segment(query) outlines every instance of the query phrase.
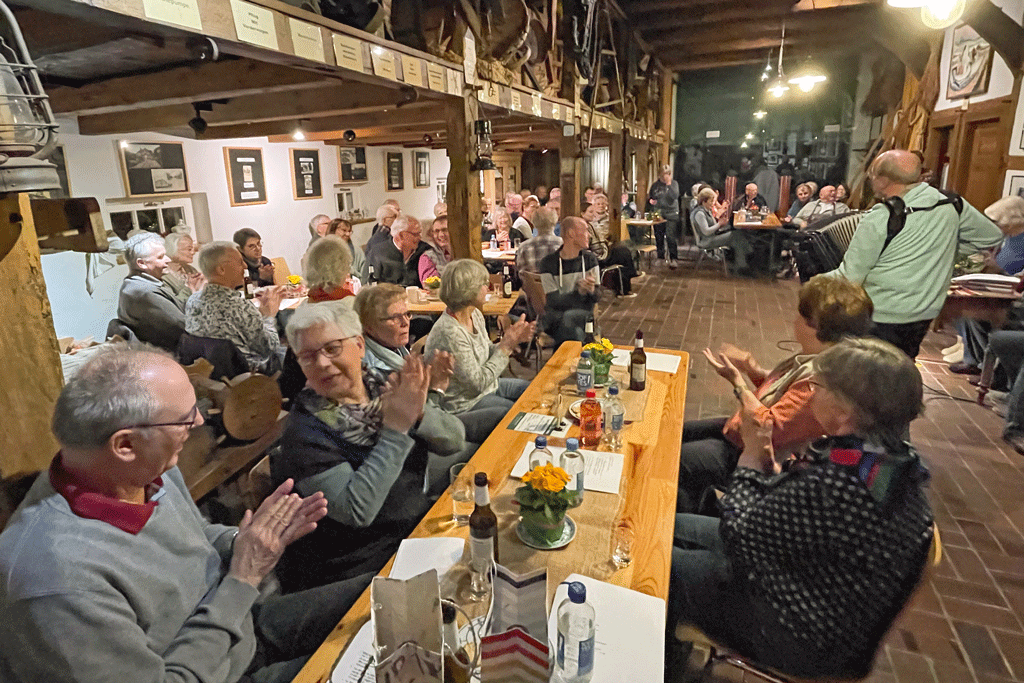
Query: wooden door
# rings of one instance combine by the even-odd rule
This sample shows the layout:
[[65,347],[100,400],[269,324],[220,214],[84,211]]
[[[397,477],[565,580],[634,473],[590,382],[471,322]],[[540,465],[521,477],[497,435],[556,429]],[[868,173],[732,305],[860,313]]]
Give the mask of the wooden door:
[[982,210],[1001,197],[1004,175],[1002,158],[1006,148],[1000,118],[967,122],[964,144],[961,148],[968,156],[962,163],[965,172],[959,185],[963,197],[976,208]]

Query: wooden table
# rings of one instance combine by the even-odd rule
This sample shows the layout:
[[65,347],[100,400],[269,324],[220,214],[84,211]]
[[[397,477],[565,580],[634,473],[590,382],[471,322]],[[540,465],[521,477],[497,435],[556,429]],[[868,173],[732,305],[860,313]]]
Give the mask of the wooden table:
[[[632,424],[623,432],[625,461],[621,488],[620,515],[632,522],[636,531],[631,566],[598,577],[605,581],[663,599],[667,598],[678,479],[679,456],[688,370],[688,354],[675,351],[657,351],[682,357],[675,374],[649,371],[648,384],[660,383],[665,389],[665,399],[660,405],[648,400],[645,421]],[[524,448],[536,435],[506,430],[507,425],[521,411],[542,412],[538,407],[548,388],[564,378],[580,353],[580,343],[569,342],[560,347],[469,463],[473,470],[487,472],[493,493],[503,487]],[[294,683],[321,683],[329,679],[333,666],[346,645],[369,618],[370,590],[367,589],[294,680]],[[572,558],[594,554],[595,550],[575,541],[563,550],[550,552],[537,551],[535,561],[546,563],[549,569],[548,586],[554,586],[572,572],[589,575],[589,566],[572,566]],[[411,538],[445,536],[467,538],[469,527],[453,527],[451,523],[452,503],[446,491],[412,533]],[[393,557],[380,573],[387,577],[393,563]],[[613,495],[588,492],[587,497]],[[578,427],[572,427],[569,436],[578,435]]]
[[638,227],[643,228],[640,238],[635,242],[639,243],[641,239],[646,239],[648,245],[652,239],[652,230],[653,226],[668,222],[663,217],[656,220],[652,220],[633,218],[631,219],[626,219],[625,222],[628,232],[628,227]]
[[778,229],[782,224],[778,217],[773,213],[768,213],[764,220],[759,222],[734,222],[734,229],[748,231],[752,240],[766,246],[769,251],[768,267],[770,272],[768,276],[773,277],[779,269],[777,255],[779,250],[777,242],[778,236]]
[[[505,298],[491,294],[481,310],[485,317],[508,315],[519,296],[520,291],[513,291],[511,298]],[[429,300],[422,303],[408,304],[408,313],[423,315],[441,315],[446,309],[446,305],[439,300]]]
[[781,227],[781,222],[777,216],[773,213],[769,213],[762,222],[745,222],[741,223],[737,222],[733,223],[735,228],[750,230],[773,229]]
[[488,247],[483,249],[482,250],[482,257],[486,260],[496,260],[514,262],[516,257],[516,248],[492,250]]
[[1016,293],[1005,293],[983,292],[954,286],[949,289],[946,300],[940,312],[933,321],[932,328],[937,331],[942,329],[945,325],[960,317],[968,317],[992,324],[993,328],[999,328],[1005,323],[1008,312],[1013,303],[1021,299],[1021,295]]

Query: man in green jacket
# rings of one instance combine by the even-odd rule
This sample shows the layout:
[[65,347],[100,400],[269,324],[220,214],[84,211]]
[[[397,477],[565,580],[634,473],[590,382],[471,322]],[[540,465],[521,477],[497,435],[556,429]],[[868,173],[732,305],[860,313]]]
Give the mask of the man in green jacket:
[[[1002,234],[996,225],[965,201],[960,214],[952,204],[909,214],[901,231],[885,246],[890,210],[881,201],[864,215],[839,267],[829,274],[845,277],[863,286],[874,303],[872,334],[895,345],[914,359],[933,318],[938,314],[944,303],[958,252],[962,255],[995,246],[1001,242]],[[920,181],[921,163],[917,156],[905,150],[890,150],[878,156],[870,167],[869,176],[874,194],[880,201],[899,196],[908,207],[931,208],[946,198],[940,191]]]

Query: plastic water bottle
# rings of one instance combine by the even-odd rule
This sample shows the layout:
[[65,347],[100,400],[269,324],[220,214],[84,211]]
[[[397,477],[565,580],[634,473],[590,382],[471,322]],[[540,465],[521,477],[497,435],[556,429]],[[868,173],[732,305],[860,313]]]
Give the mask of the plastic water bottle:
[[605,399],[603,408],[604,416],[604,428],[608,443],[613,449],[618,449],[622,446],[621,433],[624,423],[624,407],[619,397],[619,388],[617,383],[609,387],[607,396]]
[[498,248],[498,243],[496,235],[492,235],[490,242],[490,249],[493,250],[497,250]]
[[561,456],[560,466],[569,475],[570,479],[565,488],[573,493],[570,501],[570,507],[577,507],[582,504],[584,496],[584,483],[585,463],[583,454],[579,451],[579,439],[569,437],[566,441],[566,449]]
[[580,582],[569,582],[568,587],[568,598],[558,606],[557,617],[556,676],[564,683],[588,683],[593,675],[595,635],[595,610],[586,601],[586,586]]
[[585,396],[588,389],[594,388],[594,377],[593,364],[591,360],[591,354],[589,350],[583,350],[577,365],[576,381],[578,392],[581,396]]
[[541,435],[536,437],[535,442],[535,448],[530,454],[528,462],[531,472],[535,467],[553,464],[553,457],[552,453],[547,447],[547,440],[545,436]]

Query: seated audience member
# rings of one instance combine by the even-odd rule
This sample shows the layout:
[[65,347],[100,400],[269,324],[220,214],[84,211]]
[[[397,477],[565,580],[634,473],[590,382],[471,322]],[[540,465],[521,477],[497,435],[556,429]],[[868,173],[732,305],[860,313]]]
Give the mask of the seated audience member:
[[192,428],[204,424],[187,374],[164,354],[120,348],[106,350],[93,358],[63,388],[55,406],[52,427],[61,449],[45,472],[41,472],[0,538],[0,679],[9,683],[132,681],[290,681],[368,585],[372,574],[287,597],[269,596],[254,607],[262,580],[273,570],[284,548],[313,530],[328,510],[322,493],[313,491],[305,500],[292,492],[292,480],[284,481],[253,513],[247,512],[237,528],[208,523],[200,513],[175,463]]
[[451,247],[447,215],[441,215],[434,218],[429,231],[427,243],[429,248],[420,257],[418,267],[420,283],[424,282],[431,277],[441,277],[447,265],[452,259]]
[[178,300],[184,304],[192,293],[200,290],[205,283],[205,279],[199,271],[191,265],[195,254],[195,243],[189,234],[183,233],[171,233],[165,239],[165,249],[170,262],[162,278],[163,282],[169,286]]
[[331,222],[331,218],[324,214],[318,214],[311,219],[308,226],[311,236],[310,242],[307,247],[310,246],[321,237],[328,234],[328,228]]
[[308,249],[304,257],[304,269],[303,276],[308,289],[308,298],[311,303],[343,299],[354,295],[349,282],[351,268],[352,256],[345,241],[337,235],[327,235]]
[[522,196],[514,193],[510,193],[506,195],[505,209],[509,214],[512,222],[518,219],[522,211],[524,202]]
[[433,208],[433,214],[435,218],[442,216],[447,216],[447,204],[444,202],[436,202]]
[[795,193],[796,198],[789,208],[785,218],[784,223],[792,223],[794,219],[802,208],[810,201],[811,196],[811,186],[807,183],[802,183],[797,186]]
[[[775,454],[781,462],[824,433],[811,408],[814,358],[820,353],[848,336],[867,335],[871,325],[872,304],[862,287],[842,279],[815,276],[800,288],[796,315],[793,322],[794,336],[800,347],[798,353],[784,360],[771,371],[762,368],[749,353],[727,343],[718,352],[730,360],[731,366],[720,364],[705,350],[716,371],[731,382],[743,408],[750,410],[763,421],[773,421],[772,443]],[[708,487],[724,485],[734,470],[744,446],[740,426],[740,411],[731,416],[684,422],[681,450],[677,512],[695,512],[701,497]],[[748,389],[748,380],[753,384],[754,390]]]
[[[550,202],[551,200],[558,199],[560,202],[561,196],[561,192],[560,188],[556,186],[551,188],[548,192],[548,198],[547,202]],[[547,203],[544,204],[547,206]]]
[[238,230],[233,234],[233,239],[244,259],[249,278],[257,287],[266,287],[274,285],[274,265],[270,260],[262,255],[262,243],[260,235],[253,229],[246,227]]
[[820,220],[837,215],[849,213],[850,209],[847,205],[836,200],[836,189],[832,186],[823,186],[819,193],[819,199],[811,201],[804,205],[795,216],[792,223],[802,229],[807,227]]
[[374,267],[374,282],[387,282],[404,286],[420,286],[419,271],[419,259],[431,246],[421,240],[422,231],[419,220],[411,216],[401,215],[393,222],[390,229],[391,238],[378,244],[367,252],[366,267],[362,281],[369,283],[369,267]]
[[482,208],[481,241],[488,241],[491,230],[493,226],[493,214],[495,207],[495,203],[493,199],[485,197],[482,200]]
[[322,491],[328,503],[328,514],[312,534],[288,547],[277,573],[286,592],[380,570],[448,483],[447,468],[465,448],[463,424],[435,406],[447,378],[434,377],[418,355],[409,357],[398,372],[389,377],[377,370],[363,367],[364,341],[359,320],[349,301],[313,304],[300,307],[287,323],[288,340],[308,380],[308,386],[294,398],[279,450],[270,455],[273,483],[294,479],[297,492]]
[[267,288],[258,293],[259,309],[235,291],[244,284],[245,264],[239,252],[229,242],[213,242],[200,249],[198,260],[200,268],[207,280],[207,285],[189,299],[185,309],[185,331],[194,336],[228,340],[237,347],[253,369],[264,374],[272,374],[281,368],[284,352],[276,327],[276,317],[283,295],[280,287]]
[[534,236],[534,231],[533,218],[536,211],[540,206],[539,200],[535,196],[531,195],[524,199],[522,213],[514,222],[510,231],[511,241],[514,243],[516,239],[524,241]]
[[390,229],[394,222],[400,215],[399,210],[393,205],[386,202],[377,209],[376,216],[376,222],[371,231],[371,235],[364,249],[367,259],[371,252],[378,244],[388,242],[391,237]]
[[166,252],[163,239],[158,234],[143,232],[128,239],[125,245],[125,258],[130,272],[120,288],[117,316],[142,341],[173,352],[177,349],[180,337],[185,330],[185,305],[174,293],[171,287],[162,281],[170,262]]
[[835,201],[841,203],[847,204],[850,197],[850,193],[849,189],[845,183],[840,183],[835,186],[836,188],[836,194]]
[[534,226],[537,231],[537,236],[531,238],[522,243],[516,252],[516,266],[518,271],[539,272],[540,263],[543,258],[556,251],[562,246],[562,239],[554,235],[554,227],[557,220],[557,214],[547,207],[538,209],[534,215]]
[[485,241],[490,241],[492,237],[497,240],[499,247],[506,242],[511,243],[511,237],[512,219],[507,209],[499,206],[494,208],[492,215],[492,229],[483,235]]
[[541,206],[545,205],[548,199],[549,195],[547,186],[543,185],[538,185],[532,194],[537,197],[539,201]]
[[635,202],[630,201],[628,193],[623,192],[621,196],[621,217],[631,219],[636,217],[638,210]]
[[351,254],[351,259],[350,276],[359,278],[365,262],[365,256],[363,251],[352,242],[352,226],[350,222],[344,219],[335,219],[331,221],[327,234],[332,235],[336,235],[344,241]]
[[766,209],[767,203],[764,197],[759,193],[758,186],[754,183],[748,183],[745,187],[745,193],[734,200],[731,209],[733,213],[742,209],[749,211]]
[[[826,436],[811,444],[804,459],[781,475],[774,455],[772,423],[743,407],[740,428],[744,448],[721,504],[721,518],[677,514],[668,601],[668,663],[678,651],[671,634],[678,622],[693,624],[716,642],[790,677],[860,679],[869,674],[878,645],[918,582],[928,557],[934,519],[922,486],[928,475],[913,447],[901,438],[922,409],[922,380],[912,360],[896,348],[875,338],[847,339],[820,353],[814,361],[811,409]],[[719,357],[715,363],[730,367],[727,357]]]
[[702,238],[704,248],[729,247],[733,253],[735,266],[740,274],[749,275],[748,258],[754,251],[746,234],[729,226],[730,213],[726,211],[717,219],[713,216],[717,200],[717,192],[710,187],[706,187],[699,192],[697,198],[697,205],[691,212],[690,219],[692,224]]
[[1016,330],[997,330],[992,332],[989,338],[989,348],[1004,368],[1008,377],[1012,383],[1007,401],[1005,422],[1002,434],[1003,440],[1012,446],[1017,453],[1024,455],[1024,331]]
[[[1000,199],[984,210],[985,215],[997,225],[1004,236],[1003,242],[995,250],[995,256],[986,255],[986,270],[996,270],[1009,275],[1017,275],[1024,271],[1024,199],[1016,195]],[[963,342],[963,356],[961,361],[949,365],[949,371],[958,374],[981,374],[981,366],[991,330],[991,323],[969,318],[958,318],[953,322]],[[1010,311],[1009,320],[1004,324],[1003,329],[1020,329],[1023,322],[1020,307],[1016,305]],[[1010,380],[1016,375],[1009,375]]]
[[554,235],[560,236],[561,232],[561,225],[560,221],[561,209],[561,200],[560,195],[556,197],[550,198],[544,208],[545,208],[553,212],[555,219]]
[[545,316],[540,326],[555,339],[556,347],[569,340],[582,341],[586,321],[593,316],[594,307],[599,299],[597,288],[600,276],[599,266],[596,257],[589,249],[589,229],[585,221],[578,217],[566,217],[562,222],[563,247],[541,260],[540,269],[542,284],[546,294]]
[[508,328],[499,342],[495,344],[490,341],[484,317],[479,308],[483,307],[489,288],[489,275],[484,265],[469,259],[460,259],[450,263],[443,276],[439,296],[448,308],[429,332],[424,352],[428,355],[438,351],[446,351],[454,357],[454,372],[442,403],[446,410],[456,414],[476,409],[499,407],[507,412],[527,387],[529,382],[520,379],[499,377],[509,364],[509,357],[519,345],[532,339],[535,323],[527,323],[523,317]]
[[523,187],[520,192],[521,199],[525,202],[528,197],[532,196],[532,192],[529,188]]

